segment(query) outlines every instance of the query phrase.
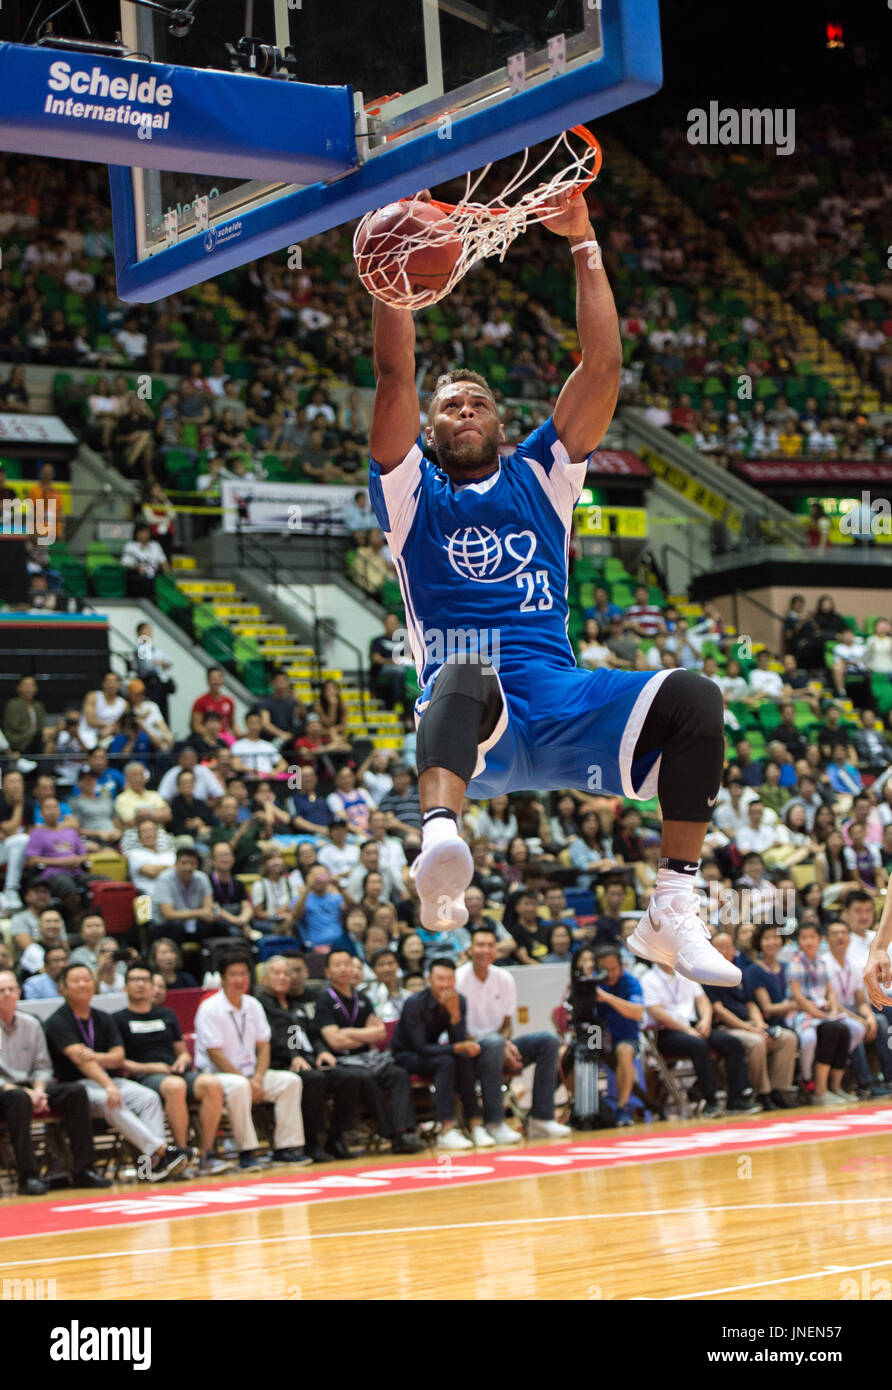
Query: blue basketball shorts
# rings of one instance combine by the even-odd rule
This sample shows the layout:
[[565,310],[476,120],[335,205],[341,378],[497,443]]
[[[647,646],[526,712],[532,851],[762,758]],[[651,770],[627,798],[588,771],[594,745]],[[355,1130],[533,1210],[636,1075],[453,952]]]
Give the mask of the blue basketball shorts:
[[[520,790],[548,791],[569,788],[593,794],[613,794],[636,800],[648,800],[656,795],[661,759],[659,748],[635,761],[634,751],[650,708],[662,683],[676,671],[631,672],[608,669],[553,668],[537,666],[531,654],[530,667],[524,671],[492,672],[492,679],[498,680],[503,699],[503,711],[492,734],[478,746],[477,764],[467,792],[472,799],[483,799]],[[438,672],[433,675],[415,704],[416,723],[424,717]]]

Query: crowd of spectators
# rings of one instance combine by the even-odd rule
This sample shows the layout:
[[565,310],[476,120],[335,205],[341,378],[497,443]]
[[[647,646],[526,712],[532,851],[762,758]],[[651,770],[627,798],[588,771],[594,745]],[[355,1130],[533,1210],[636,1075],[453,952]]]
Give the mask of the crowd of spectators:
[[701,207],[715,210],[736,244],[789,298],[843,347],[866,379],[877,383],[887,400],[892,377],[890,292],[884,278],[886,237],[884,230],[892,197],[892,182],[884,165],[885,150],[878,126],[870,121],[875,109],[866,104],[860,112],[844,112],[830,104],[797,112],[795,149],[782,161],[749,150],[745,159],[733,161],[690,146],[679,131],[664,131],[661,142],[678,186]]
[[[868,106],[857,114],[828,105],[797,111],[795,149],[783,160],[756,149],[738,151],[735,158],[688,143],[683,122],[665,126],[654,152],[655,163],[664,174],[671,169],[672,185],[794,309],[841,353],[846,365],[877,398],[887,403],[892,393],[892,302],[886,278],[886,223],[892,186],[883,164],[883,147]],[[647,333],[648,380],[653,382],[653,368],[675,373],[676,388],[689,398],[649,403],[664,422],[723,464],[736,458],[798,457],[887,462],[892,450],[892,432],[883,416],[856,397],[842,402],[789,322],[783,334],[753,311],[733,322],[708,295],[703,295],[693,322],[679,323],[667,301],[666,320]],[[757,396],[762,381],[766,396],[747,402],[747,393]]]
[[[271,257],[153,305],[123,305],[115,296],[110,225],[104,181],[94,167],[26,161],[8,155],[0,166],[0,228],[7,248],[0,277],[0,356],[13,366],[0,388],[0,408],[29,409],[28,363],[94,367],[87,386],[73,390],[75,427],[148,491],[159,480],[218,499],[221,480],[264,477],[350,484],[364,480],[370,409],[357,388],[373,385],[369,304],[352,265],[349,227],[334,229],[308,241],[301,269],[289,270],[284,257]],[[638,197],[608,165],[589,197],[621,316],[624,345],[623,398],[719,461],[797,455],[885,461],[892,451],[892,429],[858,398],[841,400],[819,373],[795,317],[779,316],[735,269],[722,238],[707,234],[669,197],[642,211]],[[475,268],[443,302],[418,318],[418,384],[422,395],[439,373],[462,363],[484,371],[505,408],[506,443],[511,446],[539,421],[546,404],[575,365],[571,275],[544,255],[547,232],[534,227],[511,248],[511,278],[490,262]],[[823,191],[812,212],[800,208],[804,160],[826,133],[826,112],[817,112],[808,138],[790,161],[749,162],[749,183],[728,188],[729,164],[684,143],[683,174],[718,181],[721,208],[745,202],[763,218],[753,226],[752,254],[797,254],[811,266],[806,298],[816,304],[817,282],[823,275],[822,301],[852,308],[842,338],[851,340],[853,365],[867,380],[887,372],[881,348],[889,326],[875,311],[884,293],[878,276],[840,278],[839,257],[866,253],[889,192],[887,179],[854,206],[835,189]],[[779,219],[807,219],[806,239],[777,230]],[[660,148],[679,156],[672,130],[667,128]]]
[[[724,692],[730,756],[696,884],[717,943],[745,968],[741,990],[672,993],[678,980],[633,958],[624,942],[654,889],[659,857],[659,811],[610,796],[531,792],[463,808],[462,826],[475,858],[466,929],[438,934],[421,928],[411,866],[421,844],[413,733],[399,753],[355,754],[338,688],[330,681],[311,708],[295,698],[285,671],[240,722],[218,667],[183,727],[171,728],[164,653],[156,647],[125,686],[112,671],[79,707],[47,713],[27,676],[1,714],[0,861],[5,920],[0,1000],[63,998],[71,1039],[34,1058],[31,1091],[82,1081],[92,1113],[115,1117],[147,1162],[139,1174],[155,1180],[220,1162],[211,1143],[225,1102],[244,1167],[257,1163],[251,1100],[275,1105],[274,1152],[290,1163],[340,1155],[354,1108],[363,1101],[398,1150],[416,1147],[407,1073],[432,1075],[444,1148],[509,1141],[493,1090],[506,1065],[538,1064],[533,1121],[552,1126],[557,1043],[511,1041],[479,992],[492,971],[547,962],[568,967],[568,1002],[578,1015],[581,980],[606,970],[598,1001],[615,1047],[620,1122],[627,1123],[634,1072],[623,1048],[647,1021],[664,1056],[692,1060],[706,1114],[719,1113],[711,1049],[724,1058],[729,1108],[746,1111],[791,1103],[795,1077],[821,1105],[840,1104],[849,1065],[859,1094],[885,1094],[889,1071],[885,1016],[867,1006],[857,978],[892,867],[892,747],[881,721],[892,703],[892,624],[881,618],[859,634],[823,599],[812,614],[794,599],[780,650],[744,654],[711,605],[693,622],[645,588],[622,606],[597,588],[577,655],[586,668],[699,670]],[[273,477],[360,484],[366,468],[371,351],[369,300],[356,281],[347,228],[314,237],[297,272],[275,257],[138,310],[117,301],[104,177],[92,167],[4,158],[0,164],[0,358],[11,366],[0,386],[0,409],[30,410],[29,364],[91,368],[87,387],[58,388],[59,401],[87,439],[144,488],[136,528],[122,558],[137,597],[170,567],[176,511],[165,487],[193,489],[214,503],[225,478]],[[892,426],[876,424],[863,401],[802,392],[814,379],[795,324],[746,299],[747,281],[729,281],[726,251],[667,202],[645,210],[617,175],[606,169],[590,201],[622,315],[625,398],[717,459],[808,454],[871,460],[892,458]],[[543,256],[545,232],[534,229],[512,249],[512,275],[487,262],[419,320],[418,390],[460,363],[484,371],[502,401],[507,448],[533,427],[575,362],[570,273]],[[815,274],[794,279],[802,303],[847,308],[840,337],[863,379],[889,387],[879,282],[839,265],[819,224],[826,218],[857,261],[862,225],[823,191],[809,226],[792,198],[808,186],[790,165],[790,185],[742,190],[757,208],[753,245],[782,259],[822,249]],[[125,1020],[99,1038],[90,996],[126,989],[130,1013],[164,1008],[165,992],[202,983],[219,990],[251,1029],[250,1044],[203,1023],[195,1070],[165,1014],[162,1057],[126,1053]],[[373,594],[395,581],[392,558],[359,489],[347,522],[357,548],[353,576]],[[391,705],[406,702],[406,671],[393,614],[371,649],[376,692]],[[99,888],[109,877],[131,883],[146,909],[125,937],[107,934]],[[32,547],[32,590],[51,608],[58,580],[40,547]],[[424,997],[386,1064],[375,1061],[384,1025],[400,1024],[412,997]],[[303,1018],[304,1047],[267,1055],[284,1019]],[[193,1098],[201,1114],[202,1147],[188,1154],[182,1115]],[[887,180],[861,210],[872,227],[889,196]],[[460,1136],[448,1096],[461,1093],[470,1136]],[[318,1019],[309,985],[323,980],[331,994]],[[76,1171],[94,1174],[80,1122]],[[255,970],[264,974],[258,1014],[250,993]],[[474,1068],[482,1086],[482,1119],[469,1081]],[[826,529],[814,518],[814,545],[826,544]],[[324,1141],[323,1099],[334,1106]],[[740,392],[742,377],[770,391]],[[49,464],[36,487],[53,490]],[[174,1142],[163,1141],[162,1108]]]
[[[27,676],[2,712],[5,760],[0,798],[0,849],[10,965],[26,998],[64,997],[70,966],[85,966],[96,993],[119,992],[143,957],[159,998],[169,989],[226,984],[221,954],[234,951],[247,976],[284,958],[311,980],[330,982],[344,1009],[394,1025],[414,993],[425,993],[427,1009],[453,1009],[451,976],[490,962],[494,969],[564,963],[574,981],[591,968],[619,970],[631,1009],[641,1003],[660,1052],[692,1061],[706,1114],[719,1113],[710,1049],[724,1057],[730,1110],[792,1104],[795,1078],[821,1105],[839,1104],[847,1066],[857,1095],[883,1096],[892,1077],[887,1050],[869,1048],[888,1026],[865,1002],[859,976],[892,868],[892,745],[877,713],[892,706],[892,624],[880,618],[863,639],[824,596],[813,612],[795,595],[785,624],[782,653],[744,651],[710,603],[693,623],[645,587],[623,609],[597,587],[579,655],[582,665],[699,670],[723,690],[729,757],[696,882],[705,919],[745,972],[739,991],[691,991],[667,1007],[673,985],[628,952],[625,942],[654,888],[659,860],[659,807],[568,790],[545,797],[532,792],[464,806],[461,820],[475,863],[465,928],[441,934],[421,927],[411,866],[420,849],[421,821],[412,732],[400,750],[355,755],[337,685],[329,681],[311,708],[294,697],[285,671],[239,722],[222,670],[214,667],[184,729],[169,727],[164,653],[141,628],[145,678],[122,684],[112,671],[59,721],[48,716]],[[141,923],[122,938],[105,930],[101,886],[113,862],[146,904]],[[470,1139],[457,1129],[443,1095],[468,1084],[467,1067],[442,1063],[437,1085],[444,1146],[460,1147],[505,1118],[469,1114]],[[382,1124],[398,1146],[415,1142],[404,1103],[388,1091],[392,1104]],[[294,1098],[268,1096],[286,1107],[275,1149],[297,1155]],[[349,1041],[339,1016],[315,1040],[322,1052]],[[464,1048],[453,1055],[491,1077],[490,1060]],[[242,1152],[252,1153],[250,1109],[238,1112]],[[417,1073],[421,1032],[402,1043]],[[362,1055],[380,1040],[355,1027]],[[537,1119],[554,1124],[539,1091]]]

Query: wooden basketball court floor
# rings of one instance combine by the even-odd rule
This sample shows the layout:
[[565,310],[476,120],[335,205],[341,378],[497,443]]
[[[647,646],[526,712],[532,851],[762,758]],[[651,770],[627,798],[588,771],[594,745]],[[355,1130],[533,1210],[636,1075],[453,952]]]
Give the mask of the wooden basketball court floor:
[[[137,1192],[132,1184],[97,1194],[69,1193],[3,1203],[0,1278],[54,1279],[56,1299],[279,1300],[580,1300],[653,1299],[838,1300],[892,1278],[892,1209],[886,1199],[892,1159],[892,1106],[873,1105],[832,1112],[811,1109],[763,1116],[574,1135],[573,1139],[449,1159],[366,1160],[291,1173],[281,1166],[247,1187],[235,1173],[201,1186],[219,1205],[202,1214],[158,1214],[165,1204],[203,1199],[188,1182]],[[296,1182],[304,1189],[325,1177],[322,1198],[296,1204],[285,1195]],[[111,1203],[121,1208],[114,1223],[91,1227],[93,1216]],[[269,1206],[228,1210],[258,1191]],[[76,1229],[41,1229],[53,1212]],[[154,1219],[134,1220],[135,1204],[147,1199]],[[352,1180],[370,1185],[370,1195],[348,1196]]]

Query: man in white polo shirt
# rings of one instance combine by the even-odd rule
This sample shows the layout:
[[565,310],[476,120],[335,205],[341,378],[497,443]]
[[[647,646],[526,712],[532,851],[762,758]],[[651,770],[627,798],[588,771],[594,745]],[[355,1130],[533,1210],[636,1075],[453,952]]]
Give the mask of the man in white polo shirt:
[[196,1070],[219,1074],[242,1169],[256,1168],[261,1163],[256,1154],[258,1141],[252,1118],[252,1105],[264,1100],[275,1103],[274,1161],[306,1166],[313,1161],[304,1151],[304,1130],[301,1110],[302,1084],[298,1072],[269,1070],[271,1029],[261,1004],[249,994],[251,979],[250,960],[245,954],[234,950],[220,957],[221,990],[201,1004],[195,1017],[196,1045]]
[[494,964],[497,957],[497,940],[492,928],[480,927],[473,932],[469,950],[470,960],[456,972],[456,989],[467,1001],[466,1027],[469,1037],[480,1042],[482,1051],[477,1061],[481,1086],[484,1126],[497,1143],[518,1143],[522,1136],[506,1124],[501,1086],[504,1069],[519,1071],[529,1064],[535,1064],[532,1112],[528,1127],[528,1138],[563,1137],[571,1133],[570,1127],[554,1121],[554,1094],[557,1084],[558,1038],[543,1031],[511,1039],[512,1022],[516,1006],[516,986],[511,972]]
[[847,954],[857,969],[862,973],[866,968],[871,943],[876,935],[874,928],[874,906],[870,895],[860,889],[854,889],[844,896],[841,918],[849,928],[851,936]]
[[[889,1096],[888,1083],[892,1075],[892,1058],[888,1047],[889,1025],[885,1014],[877,1014],[868,1001],[864,990],[863,965],[857,965],[850,952],[851,934],[848,925],[841,919],[829,923],[827,929],[829,952],[825,959],[829,979],[840,1014],[839,1018],[849,1030],[852,1039],[850,1061],[859,1089],[873,1097]],[[880,1083],[871,1072],[865,1047],[873,1042],[883,1070],[885,1084]]]
[[716,1097],[717,1081],[710,1053],[712,1047],[723,1057],[728,1079],[728,1110],[739,1113],[756,1113],[763,1108],[754,1102],[748,1084],[743,1044],[725,1029],[713,1027],[712,1006],[701,985],[677,974],[671,967],[654,964],[641,981],[648,1026],[656,1029],[655,1041],[658,1049],[667,1059],[688,1058],[693,1063],[700,1089],[706,1102],[703,1115],[711,1119],[721,1113]]

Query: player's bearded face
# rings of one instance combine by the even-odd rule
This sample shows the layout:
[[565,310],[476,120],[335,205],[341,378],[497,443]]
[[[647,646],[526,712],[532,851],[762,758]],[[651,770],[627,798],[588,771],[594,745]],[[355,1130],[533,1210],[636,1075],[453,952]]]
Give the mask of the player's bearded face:
[[474,392],[473,396],[460,392],[454,393],[448,389],[437,397],[432,422],[432,437],[439,464],[450,475],[473,475],[496,466],[501,432],[499,419],[491,399]]

